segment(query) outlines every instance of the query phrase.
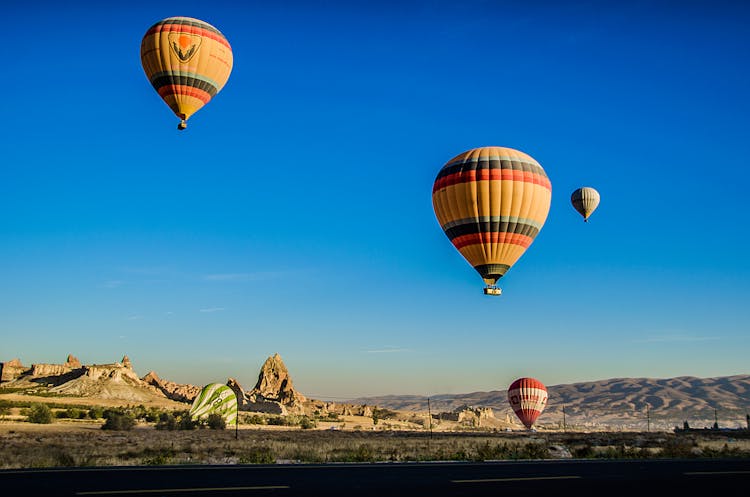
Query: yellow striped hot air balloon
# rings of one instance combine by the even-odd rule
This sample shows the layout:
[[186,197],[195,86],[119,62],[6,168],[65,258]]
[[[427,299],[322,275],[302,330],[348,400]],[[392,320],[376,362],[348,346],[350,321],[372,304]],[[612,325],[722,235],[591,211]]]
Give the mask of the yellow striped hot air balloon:
[[501,291],[495,284],[521,256],[530,245],[542,227],[548,215],[551,199],[551,184],[543,168],[530,156],[514,149],[501,147],[483,147],[470,150],[459,155],[447,162],[438,174],[433,187],[433,207],[439,223],[451,242],[482,277],[487,286],[483,293],[490,295],[500,295]]
[[231,48],[227,40],[218,29],[203,21],[187,17],[170,17],[156,23],[146,32],[141,45],[141,60],[145,73],[153,86],[165,102],[181,120],[178,129],[186,129],[188,118],[207,103],[223,88],[229,77],[233,64],[233,56]]
[[590,216],[598,206],[600,201],[600,195],[596,189],[589,187],[583,187],[574,191],[571,196],[571,202],[573,206],[583,217],[585,222],[587,222]]

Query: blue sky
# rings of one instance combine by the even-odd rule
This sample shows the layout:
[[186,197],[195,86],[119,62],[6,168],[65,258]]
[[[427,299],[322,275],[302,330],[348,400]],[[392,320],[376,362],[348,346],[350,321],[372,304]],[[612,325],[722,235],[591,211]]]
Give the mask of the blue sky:
[[[717,376],[747,373],[750,348],[748,180],[750,9],[737,2],[325,2],[247,2],[152,2],[92,7],[87,3],[4,3],[5,41],[2,54],[6,96],[0,133],[0,362],[19,356],[23,363],[60,362],[71,352],[85,363],[110,362],[129,354],[139,375],[152,370],[173,381],[200,384],[235,377],[249,389],[265,357],[280,352],[301,392],[317,398],[349,398],[363,395],[458,393],[506,388],[518,376],[534,376],[549,385],[617,377]],[[513,147],[531,155],[543,165],[554,187],[548,222],[527,252],[499,283],[505,293],[499,299],[482,296],[482,280],[447,241],[432,211],[431,186],[443,163],[467,149],[489,145]],[[235,66],[226,87],[178,133],[177,120],[145,79],[139,57],[140,38],[155,21],[174,15],[197,17],[219,28],[232,44]],[[570,192],[584,184],[599,189],[603,201],[587,225],[569,205]]]

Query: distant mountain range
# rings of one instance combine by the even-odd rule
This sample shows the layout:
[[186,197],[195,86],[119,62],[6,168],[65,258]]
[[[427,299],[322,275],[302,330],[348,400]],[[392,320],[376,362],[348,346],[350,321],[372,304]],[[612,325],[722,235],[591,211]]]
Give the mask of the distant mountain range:
[[[747,426],[746,416],[750,409],[750,375],[731,376],[711,378],[681,377],[666,379],[640,378],[620,378],[570,384],[548,386],[548,405],[539,421],[547,424],[564,422],[570,425],[589,425],[593,427],[600,424],[612,425],[668,428],[688,422],[692,427],[701,427],[718,422],[720,426],[733,427]],[[429,397],[432,412],[451,411],[462,405],[493,408],[496,417],[512,416],[508,403],[506,390],[495,391],[437,395]],[[389,395],[351,399],[350,403],[375,405],[389,409],[409,411],[424,411],[428,410],[427,397],[412,395]]]
[[[666,379],[638,378],[620,378],[570,384],[548,386],[549,401],[537,425],[589,428],[619,427],[630,429],[671,429],[686,423],[695,428],[717,425],[730,428],[750,427],[750,374],[710,378],[682,377]],[[22,365],[18,359],[0,363],[0,393],[19,392],[108,400],[113,401],[169,403],[173,402],[188,403],[198,394],[199,386],[177,384],[160,378],[152,371],[141,379],[135,374],[128,356],[116,363],[85,365],[69,354],[65,363]],[[267,359],[260,371],[258,383],[251,391],[245,391],[232,377],[226,382],[235,392],[243,410],[282,414],[316,412],[371,416],[374,407],[400,411],[409,417],[415,412],[428,412],[427,396],[397,395],[358,398],[342,403],[309,399],[293,389],[291,377],[280,356],[276,354]],[[468,411],[487,408],[482,413],[503,423],[513,423],[516,417],[507,403],[507,390],[437,395],[429,397],[431,414]]]

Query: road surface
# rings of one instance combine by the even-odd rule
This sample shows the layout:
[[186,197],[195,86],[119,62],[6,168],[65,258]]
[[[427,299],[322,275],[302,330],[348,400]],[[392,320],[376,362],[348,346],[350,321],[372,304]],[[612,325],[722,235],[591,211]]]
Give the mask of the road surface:
[[645,496],[661,494],[670,497],[690,495],[709,497],[725,495],[750,495],[750,459],[670,460],[600,460],[526,461],[403,463],[191,466],[120,467],[9,470],[0,471],[0,496],[26,496],[269,496],[291,497],[306,496],[344,497],[441,496],[531,496],[535,495],[610,496],[614,495]]

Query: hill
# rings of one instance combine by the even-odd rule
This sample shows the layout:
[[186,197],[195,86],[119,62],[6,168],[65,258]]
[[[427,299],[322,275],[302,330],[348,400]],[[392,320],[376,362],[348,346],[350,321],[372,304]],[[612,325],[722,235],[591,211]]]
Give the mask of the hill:
[[[709,426],[716,422],[721,426],[736,427],[745,426],[747,413],[750,409],[750,375],[731,376],[711,378],[681,377],[665,379],[641,378],[619,378],[552,386],[548,387],[549,400],[544,413],[540,419],[539,425],[563,424],[594,427],[601,426],[616,426],[625,428],[652,427],[668,428],[682,425],[687,420],[691,426]],[[493,408],[498,418],[505,416],[512,418],[512,412],[508,406],[506,389],[462,394],[442,394],[429,397],[433,412],[451,410],[463,405]],[[395,410],[420,412],[427,410],[427,397],[414,395],[392,395],[387,396],[355,398],[348,402],[374,405]]]
[[[702,428],[717,424],[722,427],[735,428],[747,426],[747,414],[750,410],[750,374],[711,378],[681,377],[665,379],[641,378],[621,378],[548,386],[549,401],[536,426],[542,429],[671,429],[686,422],[692,427]],[[0,364],[0,395],[42,395],[46,397],[78,398],[89,402],[158,405],[175,408],[186,408],[200,390],[199,386],[178,384],[161,378],[153,371],[139,379],[127,355],[116,363],[84,365],[70,354],[65,363],[24,366],[16,359]],[[277,415],[352,416],[373,421],[377,418],[416,427],[429,426],[427,396],[401,395],[356,398],[346,402],[328,402],[308,398],[294,388],[291,377],[279,354],[273,354],[262,365],[254,388],[245,391],[234,378],[229,378],[226,383],[236,392],[241,410]],[[505,390],[460,394],[443,394],[429,397],[434,426],[505,429],[521,427],[508,404]]]

